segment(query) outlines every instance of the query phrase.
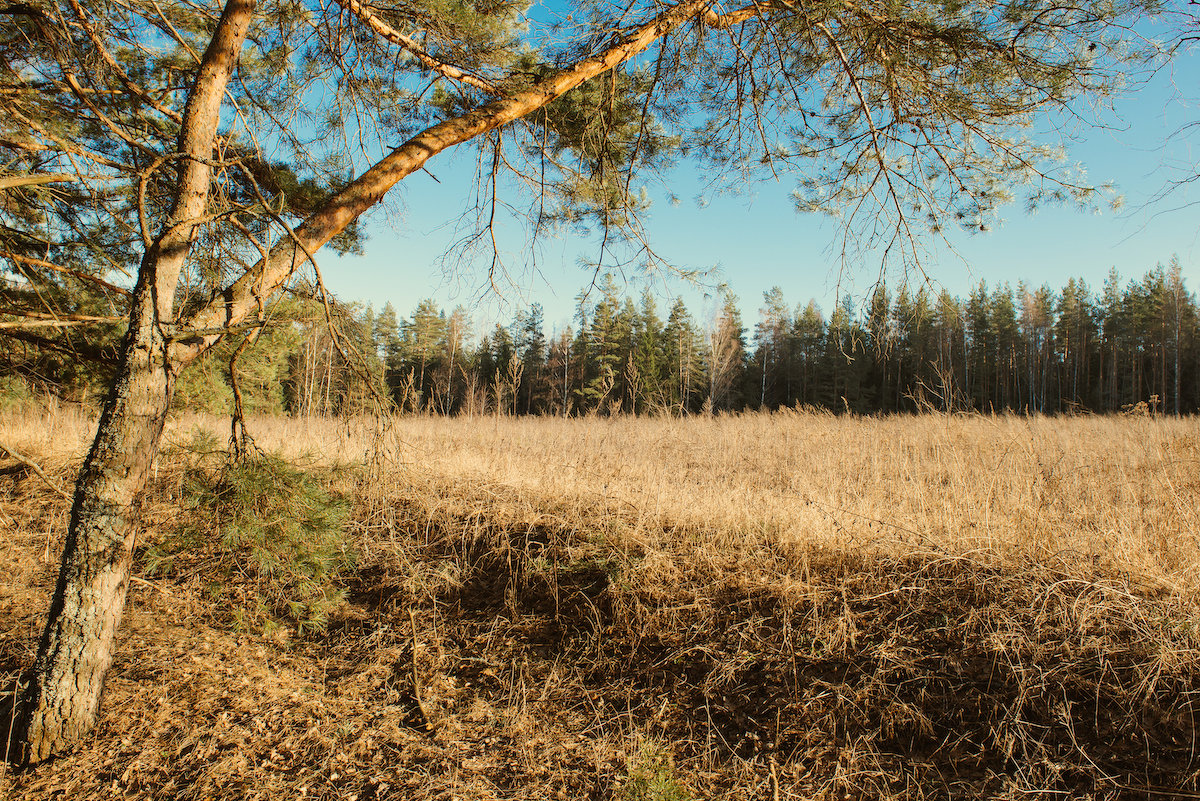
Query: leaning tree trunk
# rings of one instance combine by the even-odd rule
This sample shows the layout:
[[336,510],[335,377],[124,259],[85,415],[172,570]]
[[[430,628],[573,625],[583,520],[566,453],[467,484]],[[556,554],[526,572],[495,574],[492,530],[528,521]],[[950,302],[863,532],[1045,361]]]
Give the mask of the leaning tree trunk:
[[135,293],[133,323],[124,340],[120,373],[107,398],[95,440],[77,482],[69,530],[47,624],[23,701],[18,741],[24,746],[21,761],[32,764],[69,748],[91,728],[98,712],[104,679],[113,659],[115,635],[122,616],[137,530],[138,501],[157,450],[175,378],[166,355],[166,343],[156,323],[148,281]]
[[159,444],[177,372],[195,350],[172,357],[173,344],[165,334],[174,328],[174,298],[179,276],[208,203],[212,156],[222,99],[253,17],[255,0],[228,0],[198,69],[181,122],[176,159],[178,182],[174,203],[159,236],[147,245],[139,270],[115,381],[106,401],[95,440],[78,480],[57,584],[37,657],[20,699],[15,741],[20,761],[29,765],[70,749],[94,725],[123,610],[138,528],[138,503]]

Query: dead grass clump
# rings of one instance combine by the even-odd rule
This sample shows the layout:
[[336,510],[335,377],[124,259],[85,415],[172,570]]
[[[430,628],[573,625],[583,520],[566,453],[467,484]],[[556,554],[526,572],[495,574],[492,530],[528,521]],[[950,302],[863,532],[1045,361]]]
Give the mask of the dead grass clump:
[[[827,548],[782,544],[758,553],[698,556],[684,541],[623,540],[564,525],[562,508],[528,506],[530,497],[519,491],[427,486],[398,505],[399,532],[377,555],[358,600],[373,607],[366,617],[401,627],[400,609],[432,609],[444,650],[439,672],[467,678],[491,709],[518,706],[546,726],[561,725],[560,710],[585,708],[584,730],[609,741],[643,737],[669,745],[683,782],[707,795],[755,798],[764,786],[791,798],[1016,798],[1035,791],[1094,797],[1198,787],[1194,722],[1200,681],[1200,623],[1196,608],[1168,588],[1133,576],[1105,560],[1061,557],[1049,562],[1013,561],[993,555],[916,551],[900,557],[892,548]],[[433,564],[453,581],[413,582],[408,565]],[[605,532],[633,524],[619,515],[594,527]],[[497,515],[486,517],[468,500],[483,495]],[[445,720],[455,720],[461,699],[444,708]]]

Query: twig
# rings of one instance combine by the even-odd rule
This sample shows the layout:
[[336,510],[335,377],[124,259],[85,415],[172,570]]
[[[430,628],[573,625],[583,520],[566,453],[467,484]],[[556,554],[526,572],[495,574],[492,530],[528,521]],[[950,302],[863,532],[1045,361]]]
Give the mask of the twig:
[[1147,786],[1139,786],[1119,784],[1114,782],[1115,786],[1125,791],[1178,799],[1200,799],[1200,793]]
[[165,595],[170,596],[170,592],[156,583],[147,580],[136,576],[132,576],[128,579],[131,583],[135,583],[148,588],[153,589]]
[[417,665],[417,627],[414,611],[410,608],[409,613],[412,635],[412,646],[411,667],[413,694],[422,717],[427,731],[431,732],[435,731],[435,726],[423,699]]
[[36,474],[45,484],[57,493],[68,500],[72,500],[72,496],[49,478],[39,465],[23,455],[0,439],[0,451],[3,451],[18,462],[23,464]]

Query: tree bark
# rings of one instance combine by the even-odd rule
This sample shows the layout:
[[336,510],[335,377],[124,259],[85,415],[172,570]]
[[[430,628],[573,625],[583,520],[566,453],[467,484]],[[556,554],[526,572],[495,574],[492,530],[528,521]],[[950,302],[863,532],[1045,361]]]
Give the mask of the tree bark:
[[199,221],[207,206],[211,171],[210,162],[222,98],[253,16],[254,0],[229,0],[203,57],[185,109],[178,146],[178,192],[162,233],[145,250],[131,304],[129,327],[123,341],[116,378],[106,400],[93,446],[77,480],[70,524],[55,592],[37,656],[20,698],[15,740],[19,762],[30,765],[70,749],[94,726],[123,611],[138,528],[138,506],[162,433],[176,377],[185,360],[171,357],[168,333],[172,326],[175,289]]
[[22,699],[17,740],[24,750],[17,758],[27,764],[39,762],[74,745],[94,725],[106,674],[113,659],[115,635],[122,616],[137,529],[137,503],[158,445],[175,377],[165,357],[165,341],[148,310],[152,293],[145,286],[137,294],[139,324],[128,331],[122,350],[122,368],[108,397],[95,441],[77,481],[70,525],[55,592],[36,661]]

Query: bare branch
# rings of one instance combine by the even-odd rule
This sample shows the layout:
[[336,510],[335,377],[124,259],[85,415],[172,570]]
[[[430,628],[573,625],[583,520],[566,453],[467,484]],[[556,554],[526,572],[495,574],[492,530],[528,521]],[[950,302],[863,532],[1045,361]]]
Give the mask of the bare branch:
[[131,294],[128,290],[121,288],[89,274],[44,260],[22,256],[6,250],[0,250],[0,257],[9,259],[15,262],[35,267],[39,267],[66,274],[101,287],[108,291],[127,296]]
[[24,465],[37,475],[48,487],[67,500],[71,500],[71,495],[66,491],[57,485],[43,470],[37,463],[22,454],[13,447],[0,439],[0,451],[3,451],[18,462]]
[[[33,321],[49,321],[53,324],[68,325],[77,324],[107,322],[121,322],[126,318],[115,316],[103,316],[79,314],[51,314],[15,309],[0,309],[0,314],[23,317]],[[6,322],[5,327],[36,327],[40,324],[35,322],[25,323],[10,323]]]
[[98,322],[118,322],[125,318],[105,317],[90,319],[84,318],[82,319],[44,319],[20,321],[0,321],[0,330],[16,329],[51,328],[66,328],[90,325],[94,325]]
[[493,95],[503,95],[502,90],[495,84],[488,80],[471,74],[447,62],[436,58],[425,50],[414,40],[380,19],[370,8],[357,0],[335,0],[339,5],[347,10],[383,39],[403,47],[428,68],[450,79],[473,87]]
[[41,185],[50,183],[71,182],[76,180],[75,176],[60,174],[40,174],[38,175],[16,175],[0,177],[0,191],[27,186]]

